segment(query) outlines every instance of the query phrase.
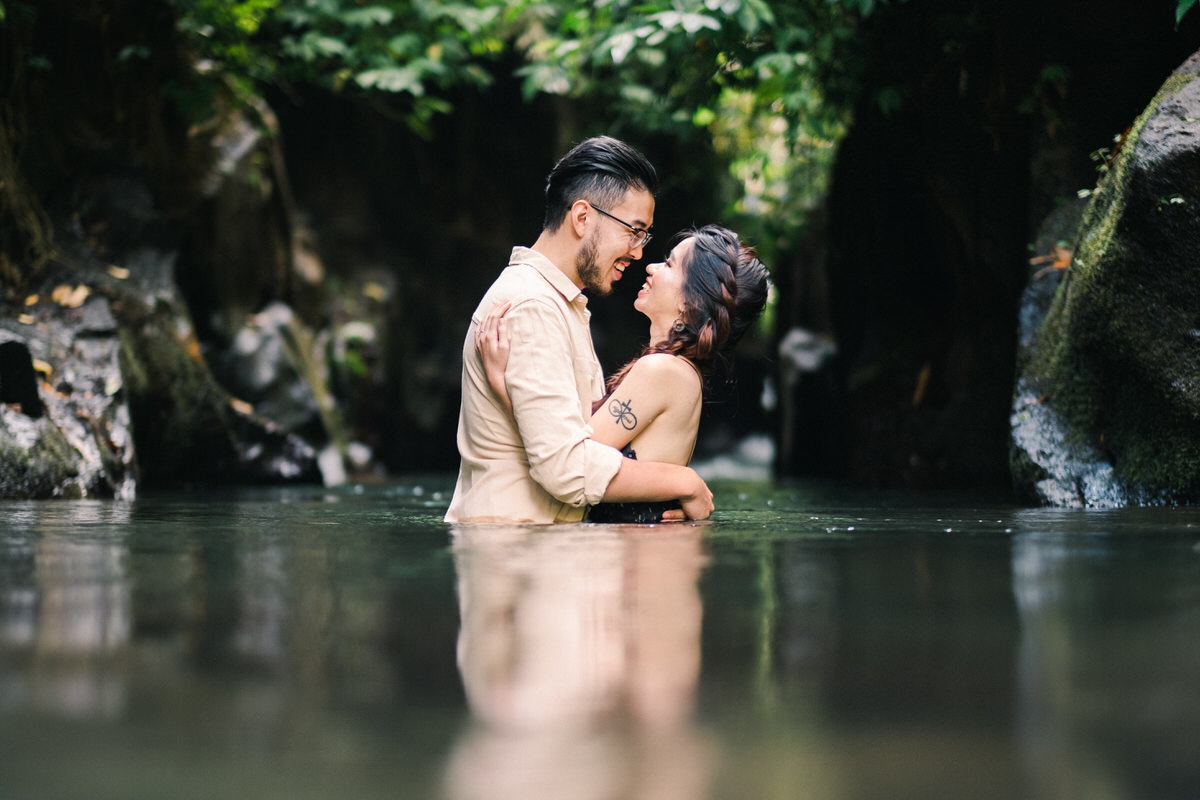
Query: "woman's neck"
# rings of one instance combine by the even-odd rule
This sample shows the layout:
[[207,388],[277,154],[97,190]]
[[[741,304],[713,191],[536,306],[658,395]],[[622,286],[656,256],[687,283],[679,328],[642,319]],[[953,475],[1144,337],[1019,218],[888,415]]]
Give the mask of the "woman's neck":
[[671,324],[666,324],[656,321],[651,321],[649,335],[649,345],[652,347],[664,344],[667,342],[671,328]]

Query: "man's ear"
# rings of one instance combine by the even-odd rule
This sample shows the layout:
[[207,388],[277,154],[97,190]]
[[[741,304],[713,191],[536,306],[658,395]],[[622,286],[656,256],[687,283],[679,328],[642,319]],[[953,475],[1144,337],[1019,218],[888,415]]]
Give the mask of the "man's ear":
[[581,239],[585,238],[587,232],[588,226],[589,215],[592,210],[590,205],[586,200],[580,199],[574,202],[567,213],[567,223],[570,224],[577,237]]

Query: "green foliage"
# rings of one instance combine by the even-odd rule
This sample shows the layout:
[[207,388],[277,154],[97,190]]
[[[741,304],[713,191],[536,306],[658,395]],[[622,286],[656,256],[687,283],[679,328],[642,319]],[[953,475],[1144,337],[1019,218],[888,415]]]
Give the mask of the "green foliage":
[[[837,144],[846,130],[865,58],[857,51],[861,24],[888,0],[596,0],[586,5],[532,0],[515,12],[526,20],[528,35],[518,42],[527,64],[520,70],[527,98],[542,93],[584,99],[610,110],[611,128],[656,132],[684,141],[704,136],[729,163],[737,191],[729,206],[742,230],[750,232],[767,250],[804,231],[805,222],[824,196]],[[878,97],[878,103],[895,108],[905,100],[894,93]]]
[[[517,64],[526,99],[548,94],[570,98],[618,135],[655,136],[714,151],[730,165],[730,177],[712,176],[715,185],[732,187],[726,199],[742,230],[754,233],[767,250],[799,231],[823,195],[836,146],[846,129],[865,64],[863,25],[887,6],[906,0],[416,0],[166,0],[201,79],[168,83],[163,90],[177,109],[200,124],[228,97],[249,104],[268,86],[308,85],[355,96],[404,121],[417,135],[430,136],[434,117],[452,112],[451,97],[464,88],[488,88],[501,64]],[[131,67],[151,62],[158,43],[144,41],[114,42],[114,63]],[[10,25],[27,3],[23,0],[0,0],[0,25]],[[907,100],[898,90],[883,90],[874,99],[882,107],[895,109]],[[27,54],[27,67],[37,67],[38,53]]]
[[[198,55],[244,93],[261,84],[307,82],[335,92],[354,92],[403,118],[414,132],[428,136],[433,115],[450,113],[449,92],[461,86],[487,87],[501,55],[515,54],[523,61],[518,71],[527,100],[544,94],[568,97],[603,110],[609,129],[665,136],[683,142],[708,141],[729,164],[736,189],[728,202],[743,228],[760,226],[759,239],[767,245],[799,230],[824,193],[837,142],[846,130],[865,57],[861,52],[861,24],[890,0],[517,0],[171,0]],[[905,103],[902,93],[885,90],[875,100],[886,110]]]
[[1178,26],[1184,17],[1196,4],[1197,0],[1177,0],[1176,13],[1176,26]]
[[487,63],[506,48],[494,25],[504,6],[494,1],[384,0],[371,4],[350,0],[171,0],[180,14],[179,29],[189,36],[200,58],[211,63],[237,87],[249,91],[262,84],[309,83],[338,93],[357,92],[386,112],[400,115],[414,132],[428,136],[431,118],[452,108],[437,92],[461,85],[486,86],[492,80]]

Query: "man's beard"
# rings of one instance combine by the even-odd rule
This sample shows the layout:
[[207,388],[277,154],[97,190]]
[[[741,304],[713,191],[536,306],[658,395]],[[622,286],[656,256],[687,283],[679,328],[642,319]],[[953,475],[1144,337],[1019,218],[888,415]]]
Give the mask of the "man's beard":
[[594,232],[583,243],[576,260],[576,268],[577,274],[584,288],[600,296],[610,295],[612,289],[611,283],[606,284],[603,280],[602,270],[597,262],[597,256],[598,248]]

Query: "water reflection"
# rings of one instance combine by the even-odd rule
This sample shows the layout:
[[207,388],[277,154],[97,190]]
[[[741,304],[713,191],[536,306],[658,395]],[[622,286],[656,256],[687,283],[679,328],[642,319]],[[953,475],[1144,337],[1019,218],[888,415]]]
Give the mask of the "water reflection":
[[[1195,797],[1200,784],[1194,767],[1200,703],[1196,690],[1200,666],[1200,647],[1196,643],[1200,574],[1192,537],[1155,535],[1155,527],[1174,522],[1165,513],[1128,510],[1118,514],[1029,511],[1016,514],[1018,529],[1012,540],[1012,587],[1022,625],[1015,662],[1019,743],[1027,775],[1035,797]],[[1137,524],[1143,517],[1152,524]]]
[[122,535],[95,535],[95,527],[119,529],[129,519],[127,506],[81,502],[70,507],[63,526],[43,526],[24,504],[15,504],[4,535],[3,579],[0,583],[0,650],[22,654],[25,662],[0,671],[0,699],[6,705],[20,704],[69,716],[111,717],[124,706],[125,686],[120,677],[117,655],[130,639],[132,614],[125,545]]
[[744,498],[745,509],[703,526],[448,529],[417,491],[373,491],[272,492],[142,498],[136,502],[8,503],[0,529],[0,796],[157,798],[246,797],[331,798],[710,798],[779,797],[1192,798],[1200,796],[1194,744],[1199,736],[1200,508],[1094,513],[999,508],[989,511],[830,505],[780,492]]
[[714,765],[714,745],[692,718],[699,672],[702,607],[698,583],[705,559],[699,527],[578,526],[558,529],[462,525],[452,530],[461,620],[458,653],[459,668],[474,720],[449,758],[446,782],[449,796],[458,800],[548,797],[563,798],[645,797],[665,800],[705,797]]

